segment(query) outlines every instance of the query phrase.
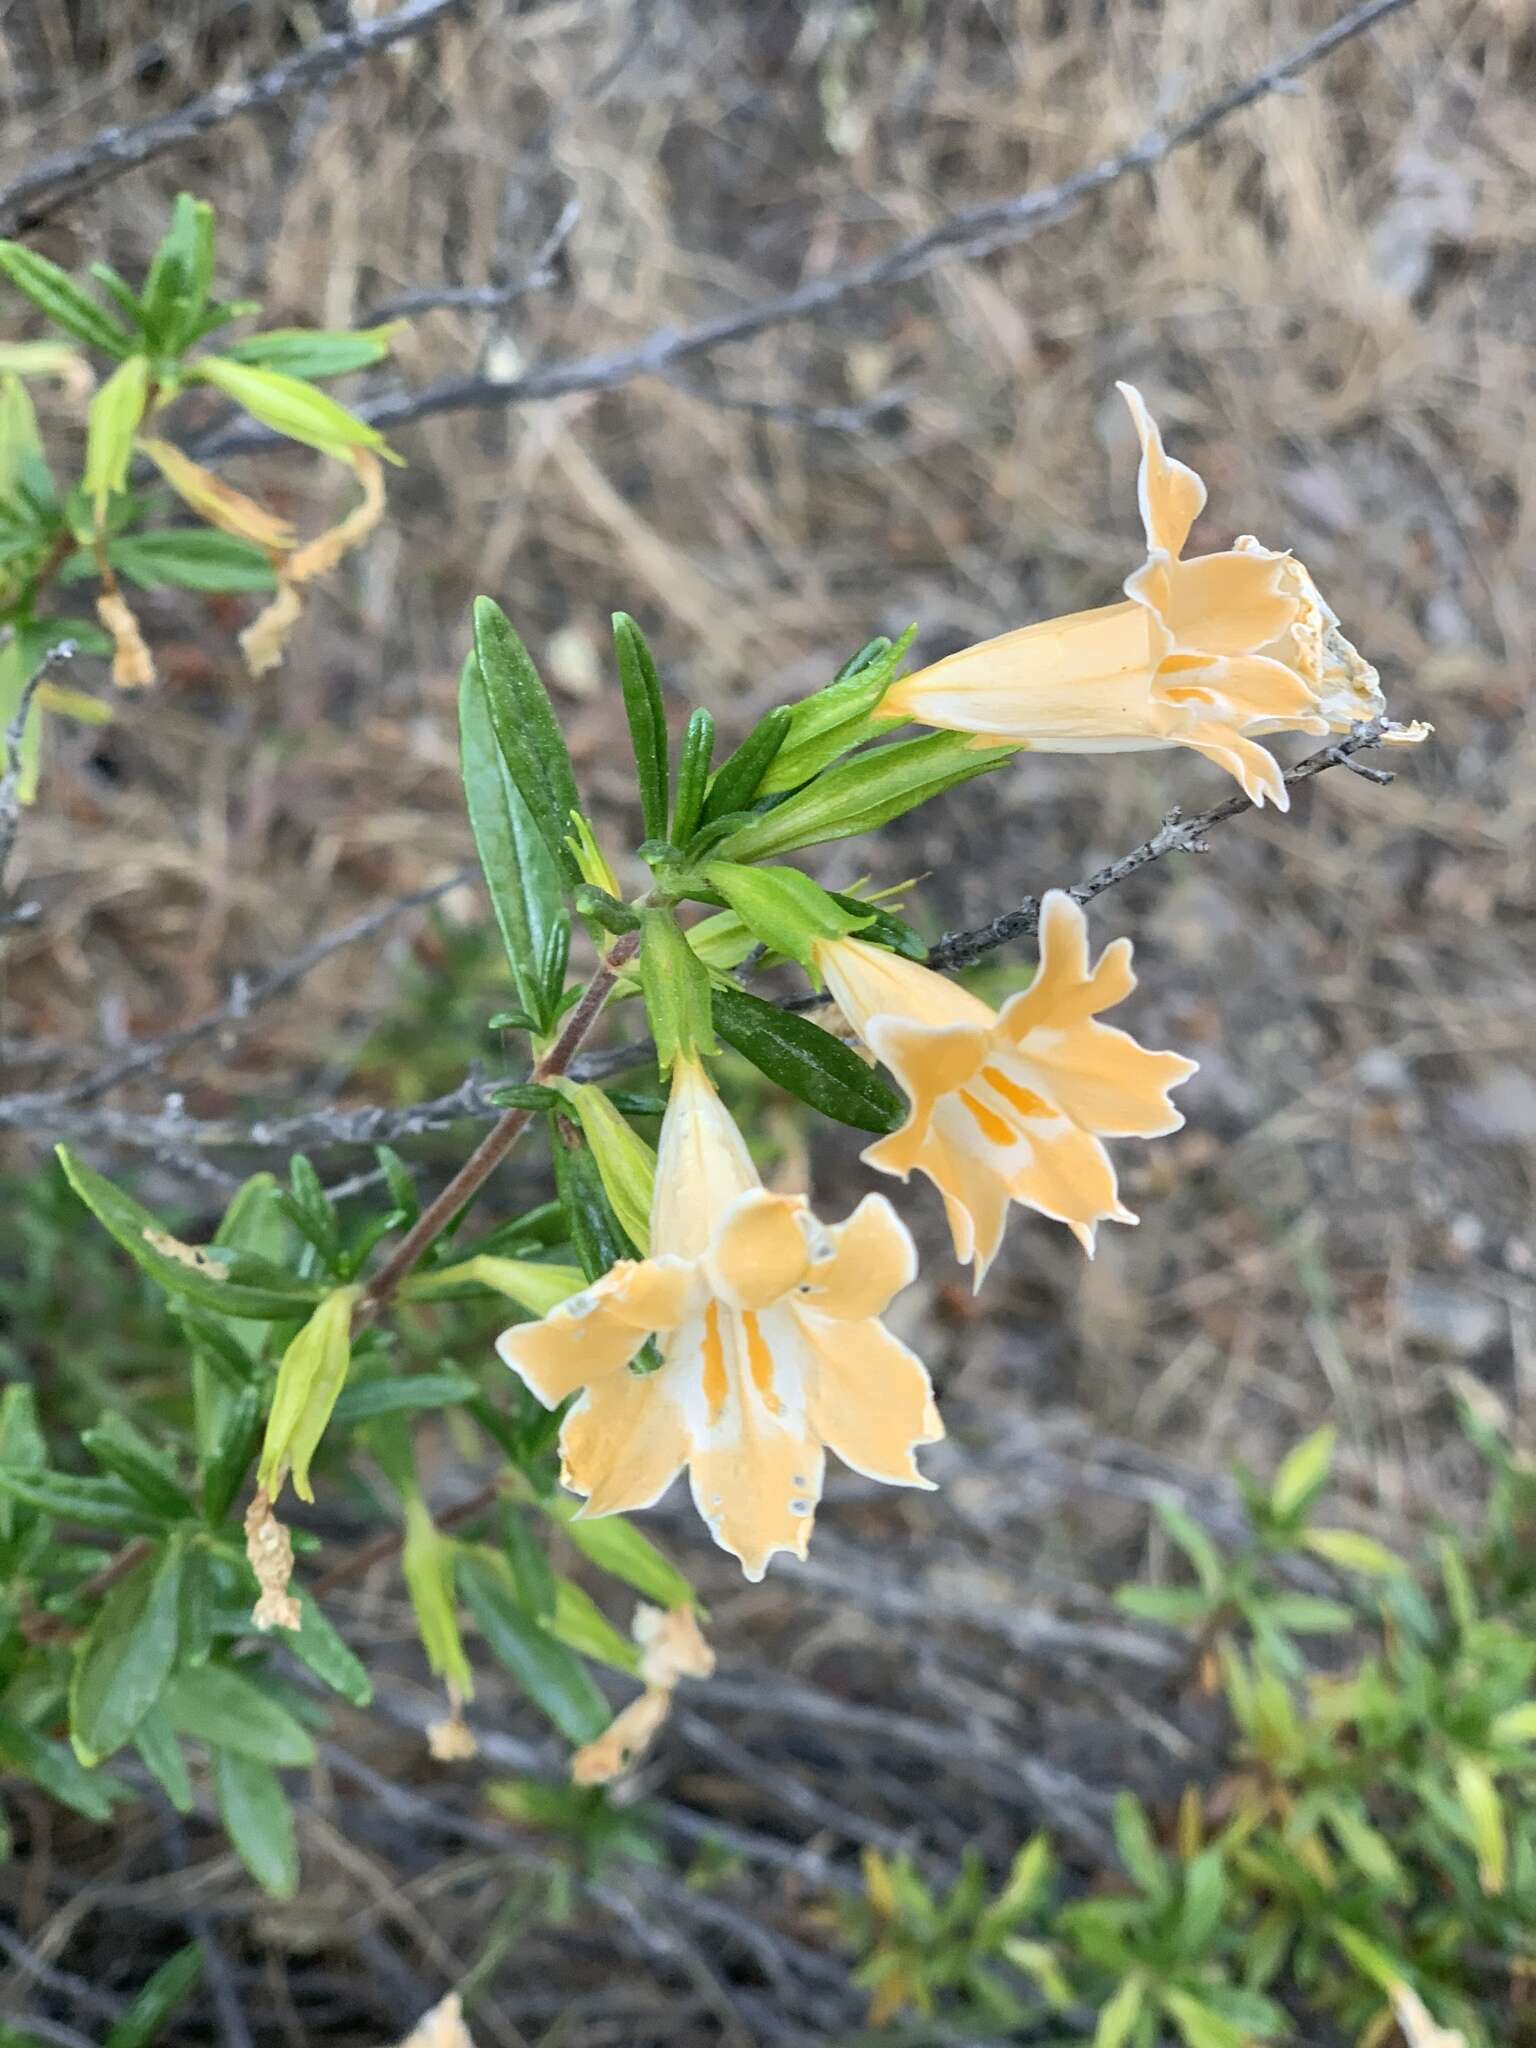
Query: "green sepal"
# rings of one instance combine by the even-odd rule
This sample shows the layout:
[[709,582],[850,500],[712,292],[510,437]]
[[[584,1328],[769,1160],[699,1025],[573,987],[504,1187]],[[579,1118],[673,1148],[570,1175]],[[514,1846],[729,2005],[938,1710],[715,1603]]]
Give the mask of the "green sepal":
[[642,912],[642,939],[640,955],[640,982],[650,1028],[656,1044],[658,1066],[665,1075],[679,1056],[712,1055],[716,1049],[711,1019],[709,973],[690,947],[670,910],[649,907]]
[[880,827],[944,791],[997,767],[1019,750],[1014,746],[975,748],[968,734],[941,732],[868,750],[828,770],[773,809],[728,836],[718,848],[722,858],[753,863],[808,845],[855,836]]
[[819,989],[821,983],[813,952],[816,940],[842,938],[871,924],[875,913],[866,906],[846,907],[853,899],[836,899],[811,878],[790,867],[754,867],[722,860],[711,862],[704,870],[705,877],[761,944],[771,952],[800,963]]
[[630,906],[596,885],[584,883],[575,892],[575,907],[581,915],[591,918],[605,930],[614,935],[621,935],[640,929],[640,915]]
[[597,1163],[581,1126],[571,1116],[560,1114],[551,1118],[551,1144],[557,1189],[566,1214],[572,1245],[586,1279],[596,1280],[618,1262],[639,1256],[644,1248],[631,1240],[615,1215]]

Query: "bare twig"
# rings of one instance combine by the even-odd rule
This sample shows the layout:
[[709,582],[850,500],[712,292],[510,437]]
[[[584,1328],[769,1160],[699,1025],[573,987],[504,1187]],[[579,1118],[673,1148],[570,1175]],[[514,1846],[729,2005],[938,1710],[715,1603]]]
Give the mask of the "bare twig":
[[219,126],[314,87],[400,41],[420,35],[467,0],[406,0],[396,11],[319,38],[299,54],[246,81],[222,86],[176,111],[131,128],[109,127],[78,147],[49,156],[0,190],[0,232],[15,233],[35,226],[74,198],[183,146]]
[[[477,865],[467,865],[444,879],[394,899],[348,921],[255,981],[238,978],[227,1001],[202,1017],[158,1039],[135,1045],[106,1065],[58,1089],[0,1098],[0,1127],[35,1125],[60,1111],[95,1100],[125,1079],[159,1066],[174,1055],[210,1036],[242,1028],[256,1009],[295,986],[334,953],[379,931],[403,913],[429,904],[479,876]],[[154,1120],[156,1143],[187,1135],[188,1126],[179,1123],[173,1131],[161,1117]]]
[[568,200],[548,237],[535,254],[527,270],[518,277],[499,284],[427,288],[398,297],[372,309],[361,324],[369,325],[413,317],[432,310],[483,312],[505,310],[530,293],[546,289],[558,279],[560,255],[580,219],[582,208],[578,198]]
[[[518,377],[501,380],[479,376],[443,380],[415,392],[388,393],[356,407],[374,425],[389,427],[447,412],[501,407],[619,386],[640,376],[665,374],[687,359],[794,321],[823,316],[859,294],[912,281],[953,260],[973,260],[1021,243],[1067,218],[1124,177],[1151,171],[1179,151],[1200,141],[1236,113],[1281,89],[1342,46],[1415,0],[1364,0],[1289,55],[1214,96],[1172,126],[1152,128],[1129,147],[1054,185],[961,211],[921,235],[900,243],[877,258],[807,282],[782,297],[678,331],[662,328],[626,350],[537,366]],[[198,442],[194,451],[201,459],[274,445],[282,438],[252,423]]]
[[[493,1095],[507,1083],[471,1074],[454,1091],[411,1106],[322,1107],[275,1119],[198,1121],[183,1115],[177,1098],[155,1115],[80,1107],[130,1073],[142,1071],[245,1011],[226,1008],[184,1031],[123,1056],[114,1066],[64,1090],[0,1098],[0,1126],[46,1128],[56,1137],[99,1140],[167,1156],[177,1148],[274,1150],[392,1143],[468,1120],[485,1120],[502,1114]],[[1247,797],[1238,794],[1186,820],[1172,811],[1148,840],[1068,890],[1084,906],[1169,853],[1203,851],[1210,831],[1255,808]],[[981,926],[945,934],[928,953],[929,964],[943,971],[957,971],[1039,928],[1039,899],[1030,897]],[[443,883],[359,918],[252,986],[246,1005],[290,987],[320,958],[403,909],[452,885]],[[1296,786],[1340,765],[1376,783],[1391,776],[1356,761],[1355,756],[1382,743],[1384,721],[1373,721],[1308,756],[1285,773],[1286,786]],[[568,1069],[575,1080],[604,1080],[652,1058],[651,1043],[642,1039],[582,1053]],[[803,1007],[821,1000],[800,998],[792,1006]]]

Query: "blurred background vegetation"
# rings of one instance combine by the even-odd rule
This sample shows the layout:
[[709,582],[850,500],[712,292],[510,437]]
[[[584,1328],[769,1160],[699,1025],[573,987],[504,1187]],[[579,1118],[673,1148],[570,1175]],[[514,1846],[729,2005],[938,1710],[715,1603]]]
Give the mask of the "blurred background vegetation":
[[[235,641],[261,600],[159,592],[141,607],[162,680],[98,729],[57,723],[9,880],[40,909],[0,954],[0,1065],[6,1092],[65,1086],[130,1041],[174,1030],[353,914],[451,875],[472,857],[457,779],[454,698],[470,597],[493,592],[542,660],[597,818],[632,844],[632,780],[608,671],[607,613],[633,611],[672,682],[738,739],[770,704],[820,684],[870,635],[917,623],[923,659],[1029,619],[1109,600],[1138,556],[1132,438],[1111,383],[1132,378],[1212,492],[1201,543],[1295,545],[1384,677],[1395,712],[1438,728],[1386,792],[1339,774],[1107,899],[1093,925],[1138,941],[1137,1035],[1198,1056],[1182,1134],[1125,1166],[1139,1230],[1106,1233],[1091,1267],[1062,1232],[1024,1219],[979,1300],[936,1259],[899,1313],[938,1378],[951,1430],[938,1494],[895,1500],[835,1481],[811,1563],[744,1588],[668,1506],[654,1520],[709,1600],[721,1676],[689,1696],[620,1805],[571,1807],[544,1725],[486,1674],[477,1765],[430,1763],[420,1731],[438,1710],[393,1564],[338,1593],[331,1616],[375,1672],[375,1707],[346,1719],[300,1796],[306,1887],[294,1905],[261,1901],[213,1831],[129,1806],[108,1833],[23,1794],[3,1892],[0,2015],[40,2039],[97,2040],[150,1970],[196,1935],[218,1962],[166,2039],[378,2043],[457,1985],[482,2043],[853,2039],[866,2002],[828,1896],[886,1897],[857,1857],[915,1855],[942,1893],[971,1849],[997,1884],[1034,1828],[1051,1831],[1088,1887],[1111,1865],[1111,1798],[1130,1786],[1169,1827],[1182,1785],[1221,1777],[1226,1724],[1186,1653],[1111,1604],[1119,1580],[1178,1578],[1152,1498],[1230,1524],[1232,1460],[1267,1471],[1324,1419],[1340,1430],[1329,1519],[1410,1548],[1435,1516],[1476,1519],[1487,1478],[1455,1420],[1458,1398],[1528,1453],[1536,1379],[1530,657],[1535,13],[1526,0],[1416,0],[1313,72],[1035,239],[615,387],[402,424],[385,525],[313,598],[282,668],[251,681]],[[346,399],[612,351],[852,266],[961,207],[1065,179],[1326,26],[1327,0],[1094,0],[757,0],[480,0],[365,65],[69,203],[28,240],[71,270],[101,257],[137,277],[181,188],[216,204],[222,291],[262,299],[264,325],[362,326],[442,287],[514,287],[494,309],[436,308],[405,321],[391,364],[338,385]],[[244,1025],[115,1091],[114,1105],[247,1121],[321,1103],[412,1103],[499,1059],[487,1019],[508,1000],[482,897],[468,883],[329,961]],[[345,9],[295,0],[37,0],[0,13],[0,185],[55,149],[256,73],[346,22]],[[881,854],[930,937],[1091,869],[1226,789],[1194,758],[1031,759],[928,810]],[[0,1371],[33,1384],[56,1430],[165,1393],[167,1319],[63,1189],[39,1129],[0,1137]],[[263,1156],[257,1148],[116,1150],[100,1135],[92,1155],[191,1230]],[[345,476],[292,450],[220,466],[311,531],[346,509]],[[818,1128],[811,1168],[829,1206],[858,1185],[857,1142]],[[447,1427],[425,1474],[444,1503],[477,1483]],[[425,1177],[463,1155],[464,1125],[405,1146]],[[794,1158],[809,1133],[764,1092],[776,1149]],[[863,872],[858,842],[817,864],[834,889]],[[44,433],[68,437],[79,408],[41,393]],[[371,1164],[364,1149],[316,1154],[331,1183]],[[506,1208],[542,1199],[529,1162],[507,1174]],[[943,1224],[918,1195],[913,1226],[936,1248]]]

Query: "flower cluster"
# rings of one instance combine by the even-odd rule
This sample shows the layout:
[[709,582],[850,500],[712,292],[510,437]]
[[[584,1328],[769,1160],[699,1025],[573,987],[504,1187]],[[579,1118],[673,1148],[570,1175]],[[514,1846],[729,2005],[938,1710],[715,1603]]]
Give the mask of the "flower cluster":
[[[841,1227],[821,1227],[801,1197],[765,1191],[741,1135],[705,1072],[701,1045],[671,1022],[676,990],[703,968],[663,913],[671,953],[647,1004],[672,1080],[654,1183],[647,1258],[617,1262],[590,1288],[499,1339],[500,1355],[549,1408],[574,1399],[561,1428],[562,1477],[594,1516],[653,1505],[685,1467],[710,1533],[757,1580],[778,1550],[805,1557],[829,1448],[858,1473],[892,1484],[926,1486],[914,1453],[943,1435],[925,1368],[880,1320],[917,1265],[910,1236],[884,1197],[868,1197]],[[1134,990],[1130,941],[1118,938],[1091,962],[1084,910],[1064,891],[1041,903],[1037,973],[1001,1010],[880,940],[882,934],[795,872],[714,865],[708,877],[761,942],[799,959],[826,989],[856,1040],[893,1075],[908,1100],[907,1119],[864,1151],[867,1165],[905,1180],[917,1170],[941,1192],[956,1254],[980,1283],[999,1248],[1013,1202],[1066,1224],[1091,1256],[1099,1223],[1137,1221],[1121,1199],[1105,1138],[1157,1138],[1183,1123],[1169,1096],[1196,1068],[1176,1051],[1152,1051],[1100,1018]],[[1141,439],[1139,494],[1148,550],[1121,603],[1028,627],[955,655],[884,689],[872,713],[973,735],[971,746],[1088,752],[1187,746],[1228,770],[1255,804],[1288,805],[1282,772],[1254,736],[1285,730],[1321,734],[1385,716],[1377,674],[1347,640],[1302,564],[1245,536],[1226,552],[1185,559],[1185,542],[1206,498],[1200,478],[1169,456],[1138,392],[1121,385]],[[1427,727],[1389,727],[1390,740],[1422,740]]]

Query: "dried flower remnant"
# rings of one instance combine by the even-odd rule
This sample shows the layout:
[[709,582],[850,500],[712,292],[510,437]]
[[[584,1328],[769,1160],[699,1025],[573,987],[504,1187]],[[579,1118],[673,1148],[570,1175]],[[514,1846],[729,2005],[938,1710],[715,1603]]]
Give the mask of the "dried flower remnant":
[[672,1689],[654,1686],[648,1688],[617,1715],[603,1734],[574,1752],[570,1764],[570,1781],[577,1786],[592,1786],[610,1783],[634,1765],[664,1724],[672,1705]]
[[244,1518],[246,1554],[258,1584],[259,1596],[251,1615],[253,1626],[264,1633],[275,1628],[298,1630],[303,1618],[298,1602],[289,1590],[294,1566],[294,1553],[290,1531],[275,1515],[270,1497],[264,1489],[257,1489]]
[[382,465],[369,450],[357,448],[346,454],[361,487],[362,499],[342,520],[288,555],[278,566],[278,591],[240,636],[241,649],[251,676],[260,676],[281,664],[290,634],[304,613],[300,587],[335,570],[346,553],[357,547],[378,527],[386,507]]
[[602,1735],[573,1754],[570,1771],[573,1784],[592,1785],[609,1783],[633,1766],[665,1723],[676,1687],[683,1678],[709,1678],[715,1669],[715,1654],[700,1630],[695,1610],[690,1605],[664,1610],[641,1602],[633,1618],[631,1632],[641,1650],[640,1675],[646,1690],[618,1714]]
[[641,1602],[633,1618],[631,1632],[641,1651],[640,1674],[647,1685],[673,1689],[683,1677],[707,1679],[715,1670],[715,1653],[700,1629],[695,1608],[686,1605],[666,1610]]
[[462,1998],[455,1992],[428,2010],[398,2048],[476,2048],[463,2017]]
[[[561,1430],[562,1477],[594,1516],[654,1505],[686,1464],[696,1504],[715,1538],[756,1581],[779,1549],[804,1557],[822,1487],[826,1446],[864,1475],[893,1484],[927,1486],[912,1454],[943,1434],[924,1367],[878,1320],[916,1271],[911,1239],[884,1198],[869,1197],[840,1228],[822,1229],[800,1198],[764,1191],[739,1131],[695,1057],[678,1058],[661,1136],[648,1259],[622,1262],[542,1320],[510,1329],[497,1341],[500,1354],[547,1407],[580,1393]],[[662,1365],[649,1373],[630,1369],[649,1335],[659,1340]]]
[[[1135,387],[1120,384],[1142,442],[1138,492],[1149,554],[1125,583],[1126,601],[1028,626],[965,649],[896,683],[882,701],[881,711],[937,727],[976,734],[978,747],[1012,739],[1033,751],[1104,752],[1183,747],[1199,752],[1233,775],[1252,802],[1288,809],[1289,798],[1279,766],[1254,736],[1284,731],[1327,734],[1386,716],[1378,674],[1341,633],[1337,619],[1300,561],[1244,535],[1227,551],[1186,560],[1182,552],[1207,493],[1196,472],[1167,456],[1157,427]],[[1395,744],[1423,741],[1429,726],[1389,725],[1384,738]]]
[[111,672],[112,681],[119,689],[136,690],[151,687],[156,679],[153,661],[135,614],[116,588],[103,589],[96,601],[97,618],[112,639],[113,653]]
[[1029,988],[1009,1000],[999,1012],[936,972],[854,937],[818,941],[813,948],[818,969],[847,1021],[896,1077],[912,1103],[908,1123],[864,1151],[865,1162],[906,1179],[916,1169],[934,1182],[943,1197],[957,1258],[974,1264],[978,1287],[1001,1242],[1011,1201],[1068,1224],[1090,1255],[1099,1221],[1136,1222],[1121,1200],[1104,1137],[1164,1136],[1183,1124],[1168,1095],[1195,1071],[1195,1063],[1173,1052],[1149,1052],[1125,1032],[1097,1022],[1098,1013],[1124,1000],[1135,987],[1129,940],[1115,940],[1090,968],[1085,914],[1065,891],[1051,891],[1041,906],[1039,970]]
[[445,1683],[450,1713],[446,1717],[429,1725],[425,1731],[430,1757],[439,1762],[456,1762],[473,1760],[479,1753],[478,1740],[464,1717],[464,1697],[459,1687],[450,1679]]

